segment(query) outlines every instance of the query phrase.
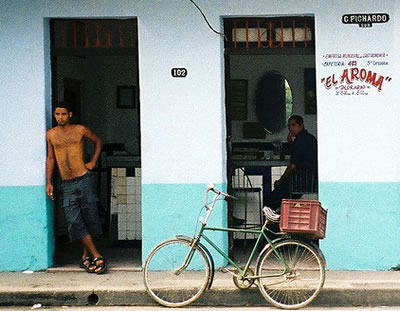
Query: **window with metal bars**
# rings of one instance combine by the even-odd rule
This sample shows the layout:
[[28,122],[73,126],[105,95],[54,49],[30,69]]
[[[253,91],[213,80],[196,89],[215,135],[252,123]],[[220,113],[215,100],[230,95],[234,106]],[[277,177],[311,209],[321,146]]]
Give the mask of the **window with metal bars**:
[[93,48],[97,49],[118,48],[137,48],[137,19],[55,19],[53,22],[55,35],[52,44],[52,48],[61,49],[72,49]]
[[314,18],[309,16],[297,16],[295,17],[282,17],[260,18],[230,18],[224,19],[224,24],[225,34],[228,39],[225,43],[225,48],[232,49],[269,49],[290,48],[315,49]]

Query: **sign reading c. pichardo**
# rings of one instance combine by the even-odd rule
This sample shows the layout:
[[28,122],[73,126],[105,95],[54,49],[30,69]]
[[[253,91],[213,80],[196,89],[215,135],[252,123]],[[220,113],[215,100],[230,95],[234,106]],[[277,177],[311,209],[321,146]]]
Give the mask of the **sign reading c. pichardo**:
[[345,24],[358,24],[360,28],[361,27],[366,28],[372,27],[374,23],[384,23],[388,22],[390,18],[388,13],[384,13],[357,13],[355,14],[346,14],[342,16],[342,23]]

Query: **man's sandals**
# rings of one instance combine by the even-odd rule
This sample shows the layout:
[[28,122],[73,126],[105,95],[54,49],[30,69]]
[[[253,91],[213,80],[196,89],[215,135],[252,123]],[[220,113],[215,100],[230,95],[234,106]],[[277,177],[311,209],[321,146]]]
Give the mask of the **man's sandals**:
[[97,257],[93,259],[92,263],[95,267],[96,268],[92,271],[97,274],[101,274],[105,272],[106,268],[106,264],[105,259],[104,257]]
[[96,266],[93,262],[92,258],[90,257],[85,257],[84,259],[83,257],[80,266],[81,268],[85,269],[86,272],[90,273],[94,273],[96,268]]
[[82,259],[81,266],[83,268],[87,271],[85,272],[92,273],[101,274],[105,272],[106,268],[105,258],[103,257],[97,257],[93,259],[90,258],[90,257],[86,257]]

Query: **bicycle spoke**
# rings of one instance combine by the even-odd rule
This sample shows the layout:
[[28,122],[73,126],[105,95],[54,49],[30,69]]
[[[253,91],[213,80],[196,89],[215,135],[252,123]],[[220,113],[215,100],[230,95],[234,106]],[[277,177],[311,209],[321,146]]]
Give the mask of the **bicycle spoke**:
[[[264,297],[275,306],[282,308],[298,308],[306,306],[316,297],[323,285],[325,272],[322,260],[316,252],[309,246],[302,242],[294,240],[278,242],[274,247],[266,251],[257,264],[257,274],[262,276],[259,280],[259,288]],[[275,273],[281,271],[285,272],[280,276],[266,277]],[[285,271],[285,264],[290,269]]]
[[151,252],[146,261],[144,267],[144,279],[146,290],[155,301],[165,306],[184,306],[198,299],[207,286],[209,278],[210,270],[208,260],[203,251],[197,247],[193,250],[188,241],[176,239],[164,242],[159,245]]

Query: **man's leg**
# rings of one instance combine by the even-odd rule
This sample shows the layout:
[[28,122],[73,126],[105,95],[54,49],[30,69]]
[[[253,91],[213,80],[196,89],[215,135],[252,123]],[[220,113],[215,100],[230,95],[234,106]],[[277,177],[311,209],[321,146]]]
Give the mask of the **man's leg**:
[[[85,236],[81,241],[84,247],[83,255],[87,254],[86,255],[85,257],[89,254],[87,253],[91,253],[94,258],[101,258],[102,256],[98,251],[96,247],[90,234],[89,234]],[[97,266],[101,264],[104,263],[104,260],[100,259],[96,262],[93,264],[97,265],[89,268],[89,269],[94,271],[97,272],[101,270],[101,269],[102,268]]]
[[89,257],[89,252],[85,246],[84,245],[83,250],[82,259],[88,257]]
[[81,186],[82,193],[84,194],[84,199],[82,202],[81,210],[83,219],[87,230],[88,230],[88,234],[81,240],[85,249],[87,253],[91,253],[94,259],[92,263],[96,266],[94,271],[100,273],[104,271],[105,267],[105,261],[102,256],[98,251],[93,241],[93,237],[97,237],[101,235],[102,231],[101,222],[98,211],[98,201],[95,184],[94,177],[91,173],[86,174]]
[[96,248],[92,238],[90,234],[89,234],[85,236],[81,241],[84,246],[84,255],[86,252],[86,256],[89,253],[91,253],[93,257],[101,257],[101,255]]
[[282,199],[289,199],[290,195],[289,194],[289,186],[288,182],[285,181],[280,184],[276,186],[274,190],[270,193],[266,200],[266,205],[276,211],[278,210],[279,212],[281,205]]

